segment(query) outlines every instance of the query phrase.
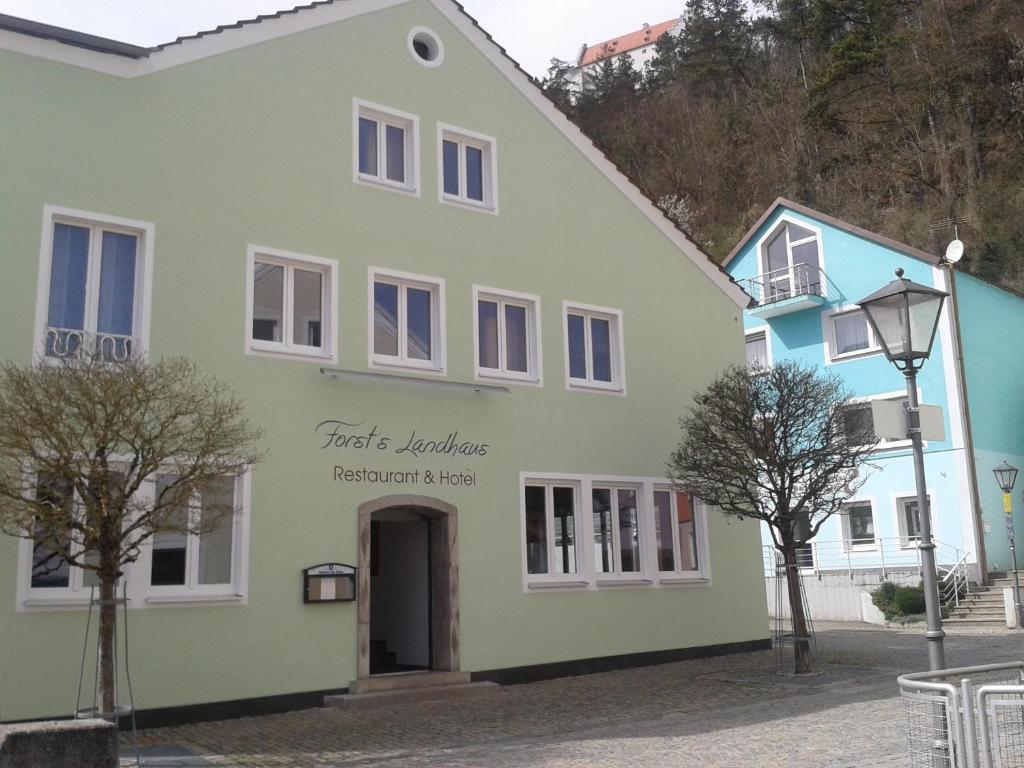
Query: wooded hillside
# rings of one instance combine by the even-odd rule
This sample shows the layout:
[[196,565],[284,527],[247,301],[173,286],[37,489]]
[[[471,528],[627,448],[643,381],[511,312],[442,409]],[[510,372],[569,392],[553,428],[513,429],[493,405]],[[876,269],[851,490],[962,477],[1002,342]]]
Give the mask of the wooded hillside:
[[687,0],[682,35],[658,40],[658,57],[645,72],[637,72],[628,62],[603,65],[590,90],[572,99],[565,78],[569,65],[555,59],[543,87],[608,156],[715,258],[722,258],[775,198],[783,195],[855,224],[939,254],[955,233],[937,222],[967,218],[959,233],[967,248],[962,268],[987,279],[1024,291],[1024,2],[1020,0],[758,0],[757,13],[749,14],[744,0]]

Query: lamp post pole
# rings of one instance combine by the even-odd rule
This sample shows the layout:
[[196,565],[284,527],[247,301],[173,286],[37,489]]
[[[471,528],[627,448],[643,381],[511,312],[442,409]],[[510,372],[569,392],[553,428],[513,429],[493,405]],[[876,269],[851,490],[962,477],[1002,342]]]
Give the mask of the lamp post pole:
[[919,515],[921,523],[919,548],[922,567],[927,624],[926,635],[930,669],[934,671],[945,669],[942,621],[929,506],[927,496],[917,383],[917,371],[929,356],[932,348],[946,292],[904,279],[904,269],[896,269],[896,280],[857,303],[863,311],[886,356],[905,376],[907,389],[907,432],[912,444]]
[[1005,519],[1006,531],[1009,542],[1013,570],[1015,623],[1016,627],[1021,628],[1024,615],[1020,598],[1020,588],[1015,547],[1015,531],[1012,504],[1012,493],[1018,472],[1017,468],[1010,465],[1005,461],[993,470],[996,481],[1003,493],[1003,506]]
[[907,411],[908,431],[912,444],[918,507],[921,524],[921,533],[918,545],[922,564],[924,593],[926,609],[926,635],[930,670],[945,670],[944,644],[937,576],[929,507],[927,493],[916,378],[916,369],[909,367],[903,371],[906,378],[908,405]]
[[1010,493],[1004,493],[1004,509],[1006,516],[1006,523],[1012,562],[1014,582],[1014,595],[1015,623],[1017,628],[1022,628],[1022,615],[1024,615],[1020,597],[1020,588],[1016,554],[1015,547],[1015,541],[1014,522],[1012,512],[1012,502]]

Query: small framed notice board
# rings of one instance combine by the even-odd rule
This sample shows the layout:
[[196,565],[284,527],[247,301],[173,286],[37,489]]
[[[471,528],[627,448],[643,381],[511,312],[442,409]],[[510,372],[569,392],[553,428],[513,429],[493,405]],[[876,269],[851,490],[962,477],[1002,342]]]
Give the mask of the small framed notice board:
[[343,563],[326,563],[303,569],[303,603],[352,602],[356,600],[357,584],[357,568]]

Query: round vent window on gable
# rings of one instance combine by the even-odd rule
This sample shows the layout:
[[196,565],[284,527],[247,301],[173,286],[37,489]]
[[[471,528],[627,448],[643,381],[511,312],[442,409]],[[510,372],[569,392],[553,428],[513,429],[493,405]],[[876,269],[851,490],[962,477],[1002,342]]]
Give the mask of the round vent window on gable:
[[434,32],[424,27],[415,27],[410,31],[407,41],[410,50],[417,61],[424,66],[435,67],[442,63],[444,56],[444,50],[440,40]]

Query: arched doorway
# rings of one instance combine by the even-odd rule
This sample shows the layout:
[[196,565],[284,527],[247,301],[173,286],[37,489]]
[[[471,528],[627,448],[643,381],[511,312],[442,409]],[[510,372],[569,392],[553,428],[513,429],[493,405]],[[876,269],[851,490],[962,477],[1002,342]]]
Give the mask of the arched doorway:
[[457,512],[455,507],[439,499],[415,495],[393,495],[361,504],[358,511],[359,539],[358,641],[357,675],[360,679],[387,672],[424,670],[459,671],[459,646]]

